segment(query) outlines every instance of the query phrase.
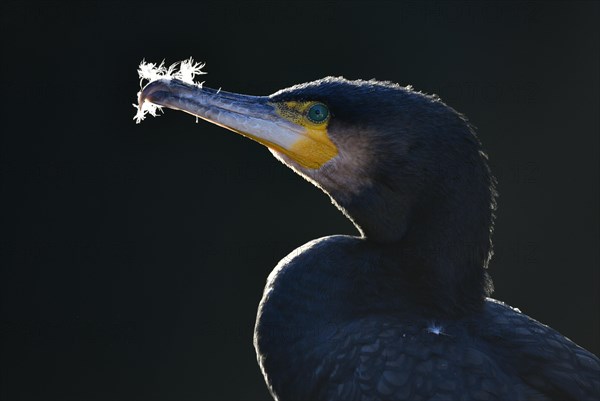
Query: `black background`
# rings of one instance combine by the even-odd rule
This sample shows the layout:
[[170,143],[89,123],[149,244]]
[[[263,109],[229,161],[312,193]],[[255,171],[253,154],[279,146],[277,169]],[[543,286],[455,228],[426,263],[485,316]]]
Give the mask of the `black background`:
[[499,209],[495,235],[496,255],[489,269],[496,283],[495,296],[549,325],[598,355],[600,351],[598,243],[599,3],[349,3],[345,2],[277,3],[169,3],[3,3],[0,29],[2,57],[0,175],[2,222],[0,298],[2,335],[0,393],[4,399],[263,399],[269,397],[255,359],[252,336],[255,313],[267,275],[279,259],[298,246],[321,235],[356,232],[325,196],[278,162],[261,145],[173,110],[136,126],[132,120],[139,83],[136,70],[141,60],[174,62],[191,56],[207,63],[206,86],[249,94],[268,94],[286,86],[331,75],[390,80],[441,96],[443,100],[468,116],[477,128],[499,182]]

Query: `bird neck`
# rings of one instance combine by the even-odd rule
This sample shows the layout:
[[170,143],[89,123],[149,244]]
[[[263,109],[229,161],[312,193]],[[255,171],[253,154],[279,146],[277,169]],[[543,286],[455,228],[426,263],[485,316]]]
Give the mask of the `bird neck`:
[[[487,265],[491,255],[491,233],[493,224],[494,192],[493,180],[486,163],[479,152],[466,153],[455,165],[444,166],[421,187],[412,186],[410,180],[405,179],[400,183],[374,186],[354,204],[350,201],[340,205],[357,226],[367,241],[380,248],[385,259],[384,265],[403,272],[397,277],[404,282],[409,281],[414,291],[414,299],[445,314],[462,312],[479,307],[492,290],[492,284],[486,272]],[[446,170],[454,172],[451,176],[443,172]],[[367,208],[364,199],[370,199]],[[402,188],[401,192],[393,188]]]
[[[486,296],[492,293],[492,283],[486,271],[490,253],[489,228],[482,216],[479,220],[470,215],[465,208],[448,209],[447,201],[442,205],[428,205],[424,202],[413,210],[407,221],[407,226],[402,237],[396,240],[388,242],[373,241],[382,251],[385,261],[382,266],[402,271],[400,287],[405,288],[407,282],[412,284],[409,289],[418,303],[444,315],[459,315],[479,308]],[[366,240],[370,242],[368,230],[365,234]],[[439,203],[432,199],[431,203]]]

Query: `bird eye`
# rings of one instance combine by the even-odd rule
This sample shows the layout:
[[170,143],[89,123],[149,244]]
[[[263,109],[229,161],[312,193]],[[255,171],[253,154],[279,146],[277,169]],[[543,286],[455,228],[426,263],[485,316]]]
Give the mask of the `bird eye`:
[[307,115],[310,120],[315,123],[321,123],[327,120],[329,113],[328,107],[321,103],[317,103],[310,107]]

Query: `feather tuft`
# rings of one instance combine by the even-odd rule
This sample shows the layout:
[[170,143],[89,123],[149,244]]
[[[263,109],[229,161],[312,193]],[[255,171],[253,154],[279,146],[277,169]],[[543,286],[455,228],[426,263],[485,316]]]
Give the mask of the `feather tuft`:
[[[203,82],[196,83],[194,80],[196,76],[206,74],[202,69],[206,64],[197,62],[191,58],[174,63],[167,67],[164,60],[159,64],[146,62],[144,58],[138,68],[138,75],[140,79],[140,89],[152,82],[159,80],[166,80],[175,79],[201,87]],[[146,113],[154,117],[158,116],[158,112],[162,112],[162,107],[151,103],[147,101],[142,102],[142,104],[132,104],[137,111],[133,118],[138,124],[145,119]],[[138,91],[138,99],[140,93]]]

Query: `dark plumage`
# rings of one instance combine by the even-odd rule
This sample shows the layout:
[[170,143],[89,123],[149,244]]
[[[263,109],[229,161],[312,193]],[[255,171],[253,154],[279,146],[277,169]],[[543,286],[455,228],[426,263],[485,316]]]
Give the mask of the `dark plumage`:
[[479,141],[465,118],[437,98],[389,83],[328,78],[279,91],[270,97],[238,98],[234,95],[187,88],[163,82],[145,88],[141,98],[201,116],[261,141],[265,136],[243,131],[244,123],[224,119],[233,108],[243,104],[244,110],[235,109],[236,117],[261,111],[259,125],[272,121],[288,124],[270,109],[315,101],[328,107],[327,136],[339,152],[320,167],[306,167],[299,158],[264,140],[278,158],[329,194],[336,205],[355,223],[362,237],[332,236],[310,242],[285,257],[270,275],[258,313],[254,338],[259,362],[273,396],[278,399],[401,400],[600,400],[600,360],[548,327],[489,297],[492,289],[486,270],[491,254],[491,238],[495,206],[495,186]]
[[452,316],[424,307],[414,293],[411,282],[398,279],[397,266],[380,248],[364,240],[345,236],[336,236],[313,241],[282,261],[268,283],[258,316],[255,341],[261,365],[275,396],[280,399],[384,400],[595,400],[600,392],[600,366],[597,358],[550,328],[495,300],[488,299],[473,311]]

